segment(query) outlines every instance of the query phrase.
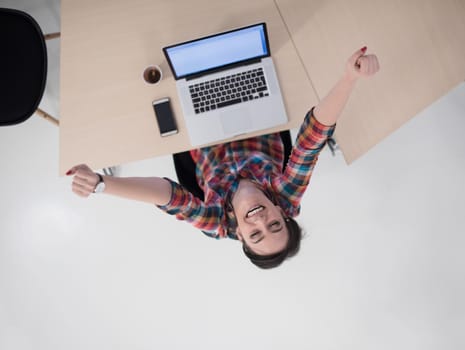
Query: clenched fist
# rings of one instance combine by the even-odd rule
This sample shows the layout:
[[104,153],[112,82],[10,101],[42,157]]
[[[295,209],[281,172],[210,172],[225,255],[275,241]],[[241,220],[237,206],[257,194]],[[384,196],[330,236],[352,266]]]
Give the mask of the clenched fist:
[[74,175],[72,186],[72,191],[76,194],[82,197],[87,197],[94,192],[95,187],[99,181],[99,176],[94,172],[85,164],[81,164],[73,167],[65,174],[69,176]]
[[348,77],[355,80],[360,77],[368,77],[373,75],[379,71],[380,67],[377,56],[373,54],[366,55],[367,48],[363,47],[362,49],[358,50],[349,58],[347,62],[345,71]]

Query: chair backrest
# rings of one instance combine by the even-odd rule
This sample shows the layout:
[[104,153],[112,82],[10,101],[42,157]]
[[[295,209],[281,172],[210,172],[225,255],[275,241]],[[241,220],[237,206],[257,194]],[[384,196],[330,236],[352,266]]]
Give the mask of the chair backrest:
[[29,15],[21,11],[10,9],[0,8],[0,122],[0,126],[12,125],[24,122],[35,112],[42,98],[45,88],[47,73],[47,50],[43,34],[37,22]]
[[[200,187],[197,182],[196,177],[196,166],[192,159],[189,151],[173,154],[173,159],[178,180],[180,184],[188,190],[199,199],[204,200],[204,191]],[[289,130],[285,130],[280,133],[281,138],[283,142],[284,149],[284,153],[283,170],[287,164],[290,154],[292,150],[292,145],[291,136]]]

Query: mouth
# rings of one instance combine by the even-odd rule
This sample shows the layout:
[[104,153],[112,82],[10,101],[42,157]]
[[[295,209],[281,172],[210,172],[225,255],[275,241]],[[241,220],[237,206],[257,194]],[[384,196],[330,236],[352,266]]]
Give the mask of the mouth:
[[265,209],[265,207],[261,205],[257,205],[259,206],[254,207],[247,212],[246,217],[247,218],[249,218],[257,214]]

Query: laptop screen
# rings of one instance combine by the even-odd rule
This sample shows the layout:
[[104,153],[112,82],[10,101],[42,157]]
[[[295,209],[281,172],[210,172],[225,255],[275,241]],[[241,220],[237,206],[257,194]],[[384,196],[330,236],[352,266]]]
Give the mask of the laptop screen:
[[176,79],[180,79],[189,76],[237,63],[243,62],[248,60],[266,57],[270,55],[265,22],[255,25],[183,43],[167,47],[163,49]]

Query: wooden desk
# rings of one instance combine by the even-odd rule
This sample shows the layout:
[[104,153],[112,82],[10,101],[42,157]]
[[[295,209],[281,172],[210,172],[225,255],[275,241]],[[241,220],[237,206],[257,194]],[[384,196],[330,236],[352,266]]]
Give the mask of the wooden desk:
[[[195,1],[196,8],[182,0],[161,1],[143,0],[62,0],[60,170],[62,174],[74,164],[87,163],[95,169],[190,149],[189,143],[177,97],[173,78],[161,50],[165,45],[257,22],[267,21],[272,54],[280,81],[290,121],[283,129],[298,127],[306,110],[325,95],[342,73],[344,62],[356,48],[367,45],[369,52],[377,52],[382,68],[376,77],[359,83],[336,129],[336,137],[348,163],[352,162],[437,99],[465,79],[465,2],[461,0],[410,0],[403,2],[387,2],[380,0],[271,0]],[[150,101],[169,96],[172,100],[180,131],[178,135],[162,139],[158,133]],[[166,78],[156,87],[146,85],[141,78],[143,69],[150,64],[160,65]]]
[[[74,164],[85,163],[96,169],[185,150],[191,149],[178,100],[174,80],[162,52],[164,46],[198,37],[263,21],[267,23],[271,49],[290,121],[288,125],[263,131],[270,132],[299,126],[307,110],[318,102],[308,77],[274,1],[270,0],[250,0],[218,1],[196,0],[195,7],[182,0],[159,1],[147,0],[79,0],[62,0],[61,75],[60,173],[64,174]],[[179,128],[179,134],[161,139],[159,135],[151,102],[162,97],[170,97]],[[161,83],[155,86],[147,85],[142,78],[142,72],[149,64],[157,64],[162,68],[164,77]]]

